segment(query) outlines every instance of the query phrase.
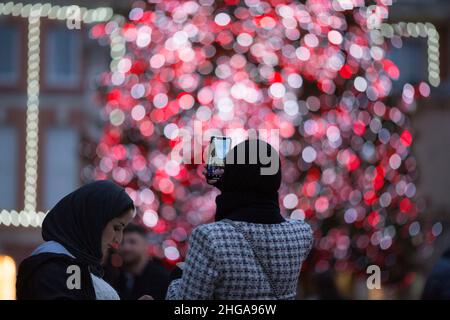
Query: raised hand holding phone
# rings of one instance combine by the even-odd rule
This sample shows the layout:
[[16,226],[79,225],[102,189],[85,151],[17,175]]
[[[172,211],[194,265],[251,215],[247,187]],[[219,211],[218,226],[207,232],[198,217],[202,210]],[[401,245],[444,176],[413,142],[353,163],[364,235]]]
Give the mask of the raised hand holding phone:
[[226,156],[231,146],[231,138],[227,137],[212,136],[208,150],[208,156],[205,169],[203,172],[206,178],[208,184],[214,185],[221,177],[224,173],[225,161]]

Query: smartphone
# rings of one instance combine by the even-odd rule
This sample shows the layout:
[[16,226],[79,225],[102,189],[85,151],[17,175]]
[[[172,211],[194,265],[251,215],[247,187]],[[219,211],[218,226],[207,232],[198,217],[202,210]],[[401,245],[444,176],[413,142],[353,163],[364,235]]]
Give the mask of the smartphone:
[[227,154],[230,149],[231,145],[231,137],[216,136],[212,136],[211,138],[207,156],[206,169],[206,176],[208,180],[216,180],[220,179],[221,175],[214,174],[216,169],[224,168],[225,164],[225,159]]

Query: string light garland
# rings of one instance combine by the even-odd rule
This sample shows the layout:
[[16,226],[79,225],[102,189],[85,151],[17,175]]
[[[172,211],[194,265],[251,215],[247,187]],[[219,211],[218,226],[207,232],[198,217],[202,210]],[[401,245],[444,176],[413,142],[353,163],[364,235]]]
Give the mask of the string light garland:
[[12,210],[11,211],[5,210],[0,210],[0,225],[19,227],[41,227],[43,220],[45,217],[46,213],[42,212],[28,211],[24,210],[20,211]]
[[60,6],[49,3],[23,4],[22,3],[9,2],[5,3],[0,3],[0,15],[11,15],[9,16],[28,18],[31,14],[36,15],[42,18],[46,18],[52,20],[65,20],[74,18],[73,12],[79,12],[80,22],[88,24],[108,21],[112,18],[114,13],[112,8],[108,7],[101,7],[93,9],[90,9],[76,5]]
[[[28,46],[27,69],[27,98],[26,121],[25,156],[24,211],[14,211],[2,210],[0,213],[0,225],[30,227],[40,227],[45,214],[44,212],[36,211],[38,164],[39,130],[39,98],[40,86],[39,82],[40,76],[40,23],[42,18],[61,21],[79,18],[81,22],[88,24],[108,21],[113,18],[113,12],[112,8],[106,7],[91,9],[75,5],[65,6],[54,5],[47,3],[25,4],[21,3],[8,2],[6,3],[0,3],[0,15],[20,17],[28,20],[28,35],[27,40]],[[80,14],[77,16],[72,14],[75,12]]]
[[36,201],[38,157],[39,109],[38,110],[39,100],[39,94],[40,56],[40,18],[38,12],[31,10],[31,13],[28,17],[28,48],[27,91],[26,131],[25,156],[25,175],[24,208],[28,211],[33,211],[36,207]]

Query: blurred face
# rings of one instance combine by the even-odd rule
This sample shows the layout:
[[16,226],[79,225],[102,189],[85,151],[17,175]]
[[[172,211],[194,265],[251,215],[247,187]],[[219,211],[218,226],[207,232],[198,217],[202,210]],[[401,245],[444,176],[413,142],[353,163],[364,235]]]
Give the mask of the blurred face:
[[112,219],[108,223],[103,231],[102,238],[102,249],[103,257],[105,257],[110,249],[117,249],[122,241],[123,235],[123,229],[130,223],[134,216],[134,210],[130,209],[122,214],[121,216]]
[[146,238],[142,235],[136,232],[125,232],[122,244],[120,248],[120,253],[123,259],[124,265],[132,265],[138,263],[147,256],[147,250],[148,246]]

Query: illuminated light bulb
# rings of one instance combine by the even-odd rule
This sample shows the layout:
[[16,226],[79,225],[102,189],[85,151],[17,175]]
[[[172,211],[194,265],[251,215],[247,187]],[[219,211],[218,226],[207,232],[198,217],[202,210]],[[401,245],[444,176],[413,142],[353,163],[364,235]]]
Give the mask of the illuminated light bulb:
[[283,200],[283,204],[285,208],[290,209],[292,209],[296,207],[298,203],[298,196],[292,193],[287,195],[286,195]]
[[164,254],[167,258],[167,259],[171,260],[175,260],[179,259],[180,255],[178,250],[177,248],[173,246],[170,246],[164,249]]
[[214,20],[217,25],[221,26],[225,26],[230,23],[231,19],[229,15],[225,13],[220,13],[216,15]]
[[149,227],[153,227],[156,226],[157,223],[159,218],[158,219],[158,214],[153,210],[148,210],[144,211],[142,219],[144,224]]

